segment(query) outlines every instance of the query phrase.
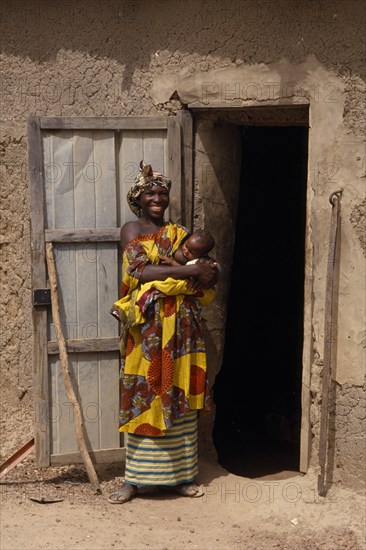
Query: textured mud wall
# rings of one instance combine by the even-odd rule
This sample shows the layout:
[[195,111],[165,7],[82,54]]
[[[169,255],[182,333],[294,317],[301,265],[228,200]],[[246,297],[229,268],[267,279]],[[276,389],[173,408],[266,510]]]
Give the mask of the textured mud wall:
[[[314,436],[313,461],[316,457],[323,339],[323,317],[326,256],[326,234],[329,210],[325,205],[327,193],[344,185],[342,248],[345,269],[341,270],[339,308],[343,311],[338,332],[338,413],[335,418],[335,454],[340,480],[357,487],[364,471],[362,460],[363,445],[359,424],[362,408],[363,361],[362,348],[365,344],[360,307],[364,285],[362,275],[365,244],[362,228],[365,204],[363,195],[365,116],[362,102],[365,76],[363,71],[365,13],[362,1],[237,1],[124,1],[120,0],[64,2],[4,0],[1,4],[2,25],[1,152],[1,242],[2,246],[1,341],[2,454],[6,456],[32,435],[32,347],[26,121],[28,115],[112,116],[174,113],[180,106],[179,87],[185,102],[196,100],[223,101],[239,98],[266,101],[278,95],[278,85],[285,97],[304,96],[301,87],[292,85],[306,80],[305,70],[311,67],[313,78],[305,94],[312,103],[312,124],[322,118],[322,133],[312,132],[310,146],[312,181],[309,192],[312,215],[310,232],[315,263],[310,267],[314,283],[313,302],[308,304],[313,346],[311,393],[312,398],[311,417]],[[217,70],[256,67],[253,80],[244,80],[244,92],[239,80],[222,79]],[[264,71],[268,66],[275,67],[276,80],[272,81]],[[191,86],[200,72],[199,88]]]

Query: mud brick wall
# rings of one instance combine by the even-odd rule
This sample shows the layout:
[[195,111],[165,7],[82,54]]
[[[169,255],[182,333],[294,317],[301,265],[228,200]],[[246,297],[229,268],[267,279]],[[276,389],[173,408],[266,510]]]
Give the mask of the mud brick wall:
[[[28,196],[26,118],[31,115],[80,116],[170,115],[192,100],[214,100],[212,84],[220,87],[220,101],[224,103],[238,94],[245,101],[255,90],[257,100],[266,101],[280,92],[274,86],[263,93],[263,71],[275,71],[275,84],[300,82],[307,70],[313,79],[307,90],[302,92],[300,84],[282,90],[281,94],[307,97],[313,102],[315,120],[323,120],[321,135],[313,132],[310,141],[312,179],[310,197],[313,215],[311,228],[314,257],[312,268],[314,287],[311,306],[312,330],[312,355],[310,416],[313,436],[312,463],[316,465],[323,344],[325,269],[324,252],[327,240],[329,212],[323,205],[328,192],[339,186],[345,187],[342,203],[343,222],[340,285],[340,325],[338,347],[334,449],[337,479],[358,490],[364,478],[365,441],[364,436],[364,314],[359,310],[364,301],[363,273],[365,258],[364,222],[365,218],[364,179],[365,93],[364,50],[365,9],[362,0],[335,1],[232,1],[196,0],[178,1],[86,0],[58,2],[42,0],[5,0],[1,3],[2,71],[1,102],[1,303],[1,451],[3,459],[31,437],[33,421],[32,378],[32,350],[29,201]],[[243,90],[233,74],[254,76],[257,87]],[[325,130],[329,113],[329,133]]]

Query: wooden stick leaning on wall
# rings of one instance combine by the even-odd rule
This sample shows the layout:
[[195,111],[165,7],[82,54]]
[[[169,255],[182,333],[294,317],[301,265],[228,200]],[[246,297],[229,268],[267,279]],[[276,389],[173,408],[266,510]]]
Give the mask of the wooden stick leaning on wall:
[[75,393],[70,374],[66,344],[62,329],[59,306],[57,276],[52,243],[46,243],[46,258],[51,290],[51,300],[52,316],[59,349],[61,366],[66,395],[72,405],[75,418],[75,426],[77,443],[93,489],[97,493],[101,493],[101,491],[98,478],[88,451],[85,439],[85,432],[83,414]]
[[340,204],[343,188],[330,194],[329,200],[332,207],[330,233],[325,295],[324,336],[324,349],[323,362],[322,385],[322,397],[320,421],[319,446],[319,460],[320,472],[318,476],[318,494],[321,496],[326,496],[328,488],[326,482],[327,457],[328,453],[329,407],[330,388],[334,363],[334,354],[333,350],[334,344],[333,338],[334,294],[334,278],[337,240],[339,233]]

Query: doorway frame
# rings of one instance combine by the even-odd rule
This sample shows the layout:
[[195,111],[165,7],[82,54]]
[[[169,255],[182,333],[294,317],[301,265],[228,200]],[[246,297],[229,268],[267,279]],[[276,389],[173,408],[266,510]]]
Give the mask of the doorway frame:
[[[248,115],[246,125],[269,126],[306,126],[310,131],[310,101],[304,98],[288,98],[263,102],[253,101],[239,105],[234,102],[216,103],[212,105],[195,102],[187,104],[185,109],[180,112],[180,118],[185,120],[183,143],[182,160],[183,173],[188,175],[182,183],[183,195],[187,217],[187,223],[193,230],[195,190],[194,186],[196,163],[194,152],[194,120],[200,112],[229,112],[234,115],[232,122],[239,113]],[[313,305],[313,265],[314,257],[311,236],[311,201],[313,194],[310,178],[311,171],[309,163],[311,150],[310,133],[309,130],[308,141],[305,224],[304,267],[304,283],[303,332],[301,394],[300,454],[299,467],[300,472],[306,473],[310,463],[312,437],[310,415],[311,396],[310,391],[311,369],[313,354],[312,321]],[[291,115],[302,112],[297,120],[295,115],[291,122]],[[284,116],[280,113],[289,113],[288,119]]]

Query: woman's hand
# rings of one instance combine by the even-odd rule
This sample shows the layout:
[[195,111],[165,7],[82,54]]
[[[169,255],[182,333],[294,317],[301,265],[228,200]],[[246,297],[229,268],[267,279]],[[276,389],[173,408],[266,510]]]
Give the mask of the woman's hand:
[[196,268],[192,284],[192,288],[195,290],[202,290],[206,289],[211,288],[215,285],[218,279],[218,271],[215,264],[211,263],[199,263],[199,262],[195,264]]

